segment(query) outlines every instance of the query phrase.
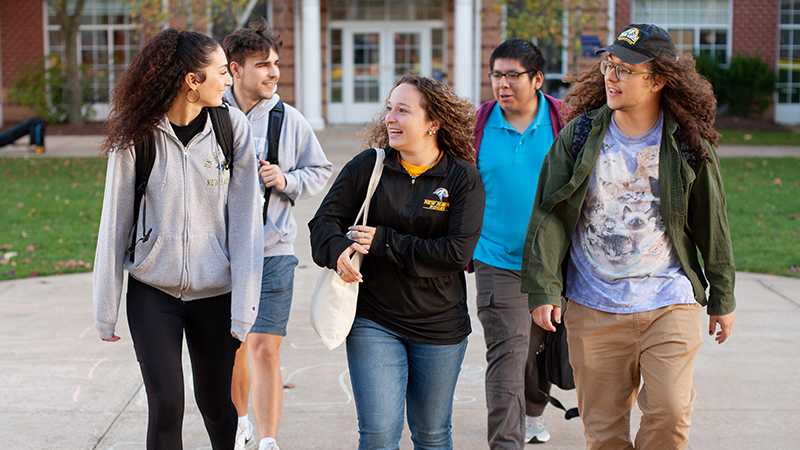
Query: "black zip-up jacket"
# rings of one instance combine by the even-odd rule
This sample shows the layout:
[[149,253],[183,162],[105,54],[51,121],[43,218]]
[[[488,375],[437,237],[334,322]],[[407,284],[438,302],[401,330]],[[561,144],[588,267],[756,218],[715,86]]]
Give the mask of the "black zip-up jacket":
[[[425,343],[447,345],[460,343],[471,331],[466,299],[465,267],[470,260],[479,238],[483,219],[485,192],[478,170],[472,165],[445,152],[439,163],[414,180],[399,162],[397,149],[387,148],[383,174],[371,202],[367,225],[377,229],[369,251],[361,266],[363,281],[360,286],[356,316],[368,319],[407,338]],[[354,242],[344,235],[353,223],[364,200],[376,157],[375,150],[369,149],[354,157],[342,170],[309,225],[313,258],[318,265],[335,269],[338,257]]]

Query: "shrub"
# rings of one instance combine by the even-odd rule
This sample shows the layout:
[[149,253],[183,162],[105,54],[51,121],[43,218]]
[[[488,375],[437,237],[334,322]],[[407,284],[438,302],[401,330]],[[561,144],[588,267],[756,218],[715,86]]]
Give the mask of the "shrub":
[[[46,59],[42,57],[35,63],[26,62],[22,64],[21,73],[12,79],[9,86],[8,101],[32,108],[38,116],[49,122],[63,122],[69,120],[67,94],[66,90],[67,78],[65,72],[65,66],[59,57],[54,56]],[[95,112],[90,108],[86,108],[85,118],[89,118]],[[85,99],[88,93],[88,85],[81,83]]]
[[762,114],[771,104],[776,87],[777,77],[775,72],[762,60],[758,57],[746,56],[737,53],[731,60],[730,66],[727,70],[727,79],[730,94],[729,101],[732,113],[741,115]]
[[695,54],[696,66],[697,71],[707,79],[712,86],[715,95],[717,99],[718,105],[722,105],[728,102],[729,98],[729,88],[727,84],[726,72],[721,66],[719,60],[715,57],[708,54]]

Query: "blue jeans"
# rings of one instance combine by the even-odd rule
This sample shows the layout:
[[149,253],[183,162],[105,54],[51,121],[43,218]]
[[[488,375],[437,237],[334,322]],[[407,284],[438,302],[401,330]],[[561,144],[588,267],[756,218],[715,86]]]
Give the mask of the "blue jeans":
[[356,318],[346,342],[349,369],[359,424],[359,450],[399,449],[399,443],[404,425],[404,411],[406,407],[411,437],[416,450],[441,449],[452,449],[451,424],[453,397],[458,377],[467,346],[467,338],[455,345],[440,345],[426,344],[408,339],[367,319]]

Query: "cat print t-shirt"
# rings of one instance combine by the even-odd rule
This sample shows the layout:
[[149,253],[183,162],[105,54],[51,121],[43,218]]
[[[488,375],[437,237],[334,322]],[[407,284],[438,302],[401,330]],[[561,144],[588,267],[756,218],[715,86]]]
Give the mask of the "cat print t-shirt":
[[567,297],[583,305],[603,311],[617,313],[632,313],[652,310],[672,304],[694,303],[692,285],[682,270],[665,228],[661,213],[659,187],[659,156],[663,125],[663,112],[653,129],[644,135],[633,138],[624,135],[617,127],[612,119],[602,145],[582,208],[579,223],[573,235],[567,274]]

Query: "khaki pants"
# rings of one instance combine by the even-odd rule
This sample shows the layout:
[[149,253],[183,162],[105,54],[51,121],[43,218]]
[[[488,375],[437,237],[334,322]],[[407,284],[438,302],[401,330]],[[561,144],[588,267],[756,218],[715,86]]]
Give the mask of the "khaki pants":
[[[702,343],[701,306],[697,304],[672,305],[651,311],[631,314],[612,314],[589,308],[569,300],[563,317],[567,328],[571,362],[574,372],[580,414],[583,421],[587,450],[614,449],[660,450],[665,449],[686,449],[695,393],[692,383],[693,363]],[[638,392],[638,405],[644,414],[633,446],[630,435],[630,414]]]

